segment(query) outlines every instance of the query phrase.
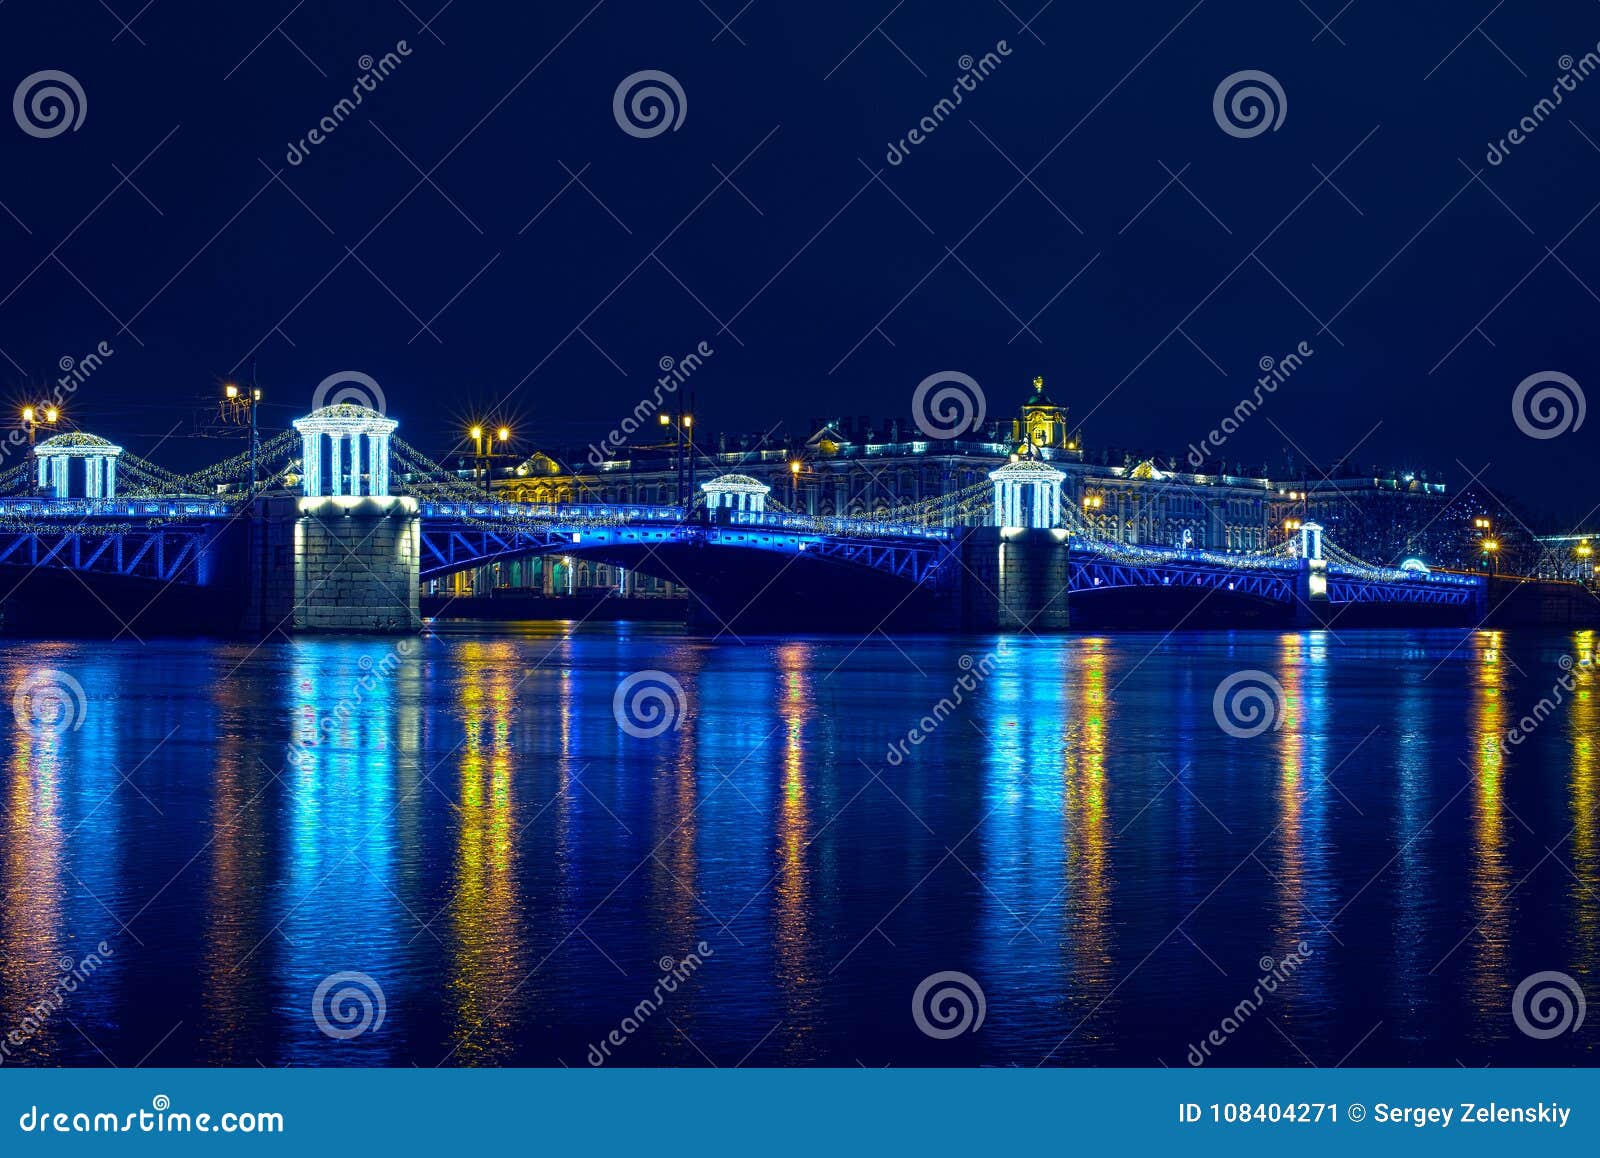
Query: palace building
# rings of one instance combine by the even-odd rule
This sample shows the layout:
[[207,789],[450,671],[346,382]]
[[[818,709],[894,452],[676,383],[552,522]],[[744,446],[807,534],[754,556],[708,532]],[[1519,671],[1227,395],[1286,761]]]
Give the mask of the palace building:
[[[873,422],[868,418],[816,420],[804,441],[721,436],[680,452],[676,445],[624,448],[624,456],[574,471],[557,454],[537,453],[490,481],[494,496],[511,501],[681,504],[687,494],[703,506],[702,483],[726,474],[745,476],[768,487],[768,508],[816,516],[879,517],[960,492],[974,491],[983,501],[949,522],[979,522],[988,517],[990,472],[1016,457],[1034,457],[1063,472],[1062,504],[1096,536],[1126,543],[1236,551],[1263,551],[1296,531],[1301,521],[1316,520],[1329,527],[1329,538],[1364,558],[1387,563],[1419,550],[1406,544],[1443,503],[1444,486],[1412,478],[1314,478],[1285,483],[1221,463],[1206,463],[1206,472],[1189,471],[1181,458],[1087,449],[1063,407],[1036,378],[1013,418],[950,439],[930,439],[910,421]],[[625,575],[606,565],[534,559],[502,563],[456,579],[456,594],[484,594],[505,588],[552,594],[607,587],[634,595],[682,594],[672,585],[652,577]]]

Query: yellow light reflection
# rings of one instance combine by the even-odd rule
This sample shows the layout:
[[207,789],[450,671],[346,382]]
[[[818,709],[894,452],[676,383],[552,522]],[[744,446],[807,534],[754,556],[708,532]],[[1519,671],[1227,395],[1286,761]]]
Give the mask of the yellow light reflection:
[[1499,1019],[1511,993],[1506,978],[1509,932],[1509,911],[1507,903],[1510,880],[1502,781],[1505,763],[1502,747],[1509,721],[1503,697],[1502,632],[1486,631],[1477,636],[1477,649],[1471,669],[1472,680],[1471,723],[1473,742],[1471,913],[1476,927],[1471,939],[1475,949],[1471,970],[1471,985],[1475,998],[1474,1007]]
[[511,640],[491,642],[471,641],[462,644],[462,674],[457,683],[465,736],[459,763],[459,827],[451,917],[453,944],[448,988],[455,1001],[456,1016],[451,1039],[462,1065],[503,1063],[515,1046],[515,1011],[511,1000],[523,976],[518,919],[521,910],[513,844],[516,805],[512,772],[512,723],[518,666]]
[[1110,837],[1107,809],[1106,757],[1110,710],[1107,674],[1107,641],[1103,638],[1085,638],[1074,652],[1073,675],[1068,693],[1068,711],[1074,733],[1063,746],[1064,774],[1063,799],[1066,875],[1073,887],[1070,904],[1062,909],[1070,948],[1071,971],[1091,990],[1117,981],[1111,972],[1110,920],[1111,900]]
[[805,644],[788,643],[778,649],[779,689],[778,709],[783,728],[782,785],[777,831],[779,864],[775,886],[775,961],[777,988],[785,1005],[785,1023],[798,1029],[789,1035],[787,1048],[802,1057],[809,1049],[809,1032],[816,1024],[815,1010],[820,969],[811,933],[811,880],[806,848],[810,828],[807,794],[805,729],[814,714],[809,649]]
[[1600,786],[1597,782],[1597,770],[1600,766],[1600,700],[1593,666],[1596,631],[1586,630],[1575,633],[1572,654],[1575,664],[1571,672],[1575,682],[1568,715],[1568,738],[1572,751],[1570,797],[1574,827],[1572,857],[1573,878],[1570,887],[1574,925],[1572,942],[1579,956],[1579,976],[1593,977],[1597,968],[1597,946],[1600,942],[1600,853],[1595,842],[1600,822]]
[[62,926],[63,886],[60,758],[57,739],[32,735],[19,727],[13,732],[5,822],[5,887],[0,907],[0,1022],[7,1033],[29,1031],[22,1047],[14,1047],[14,1057],[26,1056],[33,1065],[57,1058],[56,1042],[67,1025],[58,1017],[32,1018],[33,1006],[50,998],[60,975],[59,961],[68,949]]

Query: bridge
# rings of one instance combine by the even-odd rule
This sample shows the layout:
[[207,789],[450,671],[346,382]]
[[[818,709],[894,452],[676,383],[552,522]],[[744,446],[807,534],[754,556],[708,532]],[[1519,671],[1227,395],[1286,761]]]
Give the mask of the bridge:
[[[299,419],[290,430],[248,453],[188,475],[177,475],[92,435],[62,435],[38,444],[30,461],[0,475],[0,590],[47,586],[50,573],[73,572],[102,604],[164,600],[218,615],[239,630],[416,630],[420,584],[491,563],[543,554],[593,558],[679,582],[691,591],[700,623],[828,630],[888,624],[960,630],[1059,630],[1097,606],[1154,606],[1176,599],[1300,625],[1334,622],[1361,609],[1409,610],[1429,621],[1478,622],[1485,606],[1485,577],[1367,563],[1338,549],[1314,523],[1266,552],[1237,552],[1117,542],[1096,534],[1061,495],[1062,472],[1028,458],[998,466],[987,483],[866,519],[818,517],[782,510],[758,480],[732,473],[708,481],[696,506],[587,503],[541,504],[496,501],[395,437],[396,421],[358,406],[336,405]],[[258,467],[266,477],[252,492],[246,471]]]

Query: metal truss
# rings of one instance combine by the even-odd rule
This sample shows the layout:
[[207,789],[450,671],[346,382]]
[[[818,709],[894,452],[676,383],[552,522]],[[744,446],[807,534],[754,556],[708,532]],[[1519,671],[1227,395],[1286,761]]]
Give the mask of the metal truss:
[[761,550],[790,555],[804,553],[844,564],[866,567],[919,584],[931,577],[951,550],[942,540],[856,538],[799,532],[775,526],[664,525],[666,521],[651,516],[638,525],[585,525],[577,522],[535,526],[494,526],[479,522],[463,523],[439,518],[441,503],[430,520],[424,507],[421,578],[427,580],[506,559],[540,554],[603,555],[620,547],[651,547],[697,543],[727,548]]
[[1330,603],[1375,603],[1453,606],[1467,606],[1473,602],[1477,593],[1477,585],[1469,586],[1412,581],[1386,583],[1329,577],[1328,594]]
[[89,535],[74,529],[53,529],[46,527],[26,531],[0,530],[0,566],[60,569],[186,584],[198,584],[197,563],[214,530],[206,526],[180,526],[123,530]]
[[1073,558],[1070,563],[1070,591],[1077,592],[1135,587],[1181,587],[1222,590],[1274,601],[1291,602],[1294,597],[1296,572],[1292,569],[1277,570],[1260,567],[1233,569],[1172,562],[1160,564],[1136,564],[1092,558]]
[[951,552],[938,544],[923,546],[909,545],[905,542],[879,542],[830,536],[818,539],[804,550],[809,554],[844,563],[869,567],[920,585],[933,576]]

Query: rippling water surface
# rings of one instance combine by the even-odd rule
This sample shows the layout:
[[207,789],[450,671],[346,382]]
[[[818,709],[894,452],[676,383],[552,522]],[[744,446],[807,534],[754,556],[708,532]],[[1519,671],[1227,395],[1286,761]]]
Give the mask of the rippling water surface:
[[[395,655],[393,640],[308,638],[263,648],[228,642],[3,642],[0,689],[21,715],[0,714],[4,807],[0,828],[0,1028],[5,1064],[456,1065],[956,1064],[1171,1065],[1210,1065],[1583,1064],[1595,1061],[1593,1025],[1544,1040],[1520,1032],[1511,1005],[1519,981],[1555,969],[1600,997],[1600,703],[1591,669],[1593,633],[1285,633],[707,642],[655,627],[538,625],[495,632],[447,628]],[[983,1024],[947,1039],[923,1033],[912,1010],[918,983],[944,970],[966,973],[983,993]],[[626,676],[653,668],[682,684],[684,710],[659,737],[636,737],[619,726],[613,698]],[[1212,709],[1217,686],[1238,671],[1266,672],[1274,727],[1247,739],[1224,731]],[[1520,744],[1504,737],[1554,691],[1560,698]],[[64,710],[78,726],[58,733],[39,719]],[[65,702],[38,699],[51,679]]]

